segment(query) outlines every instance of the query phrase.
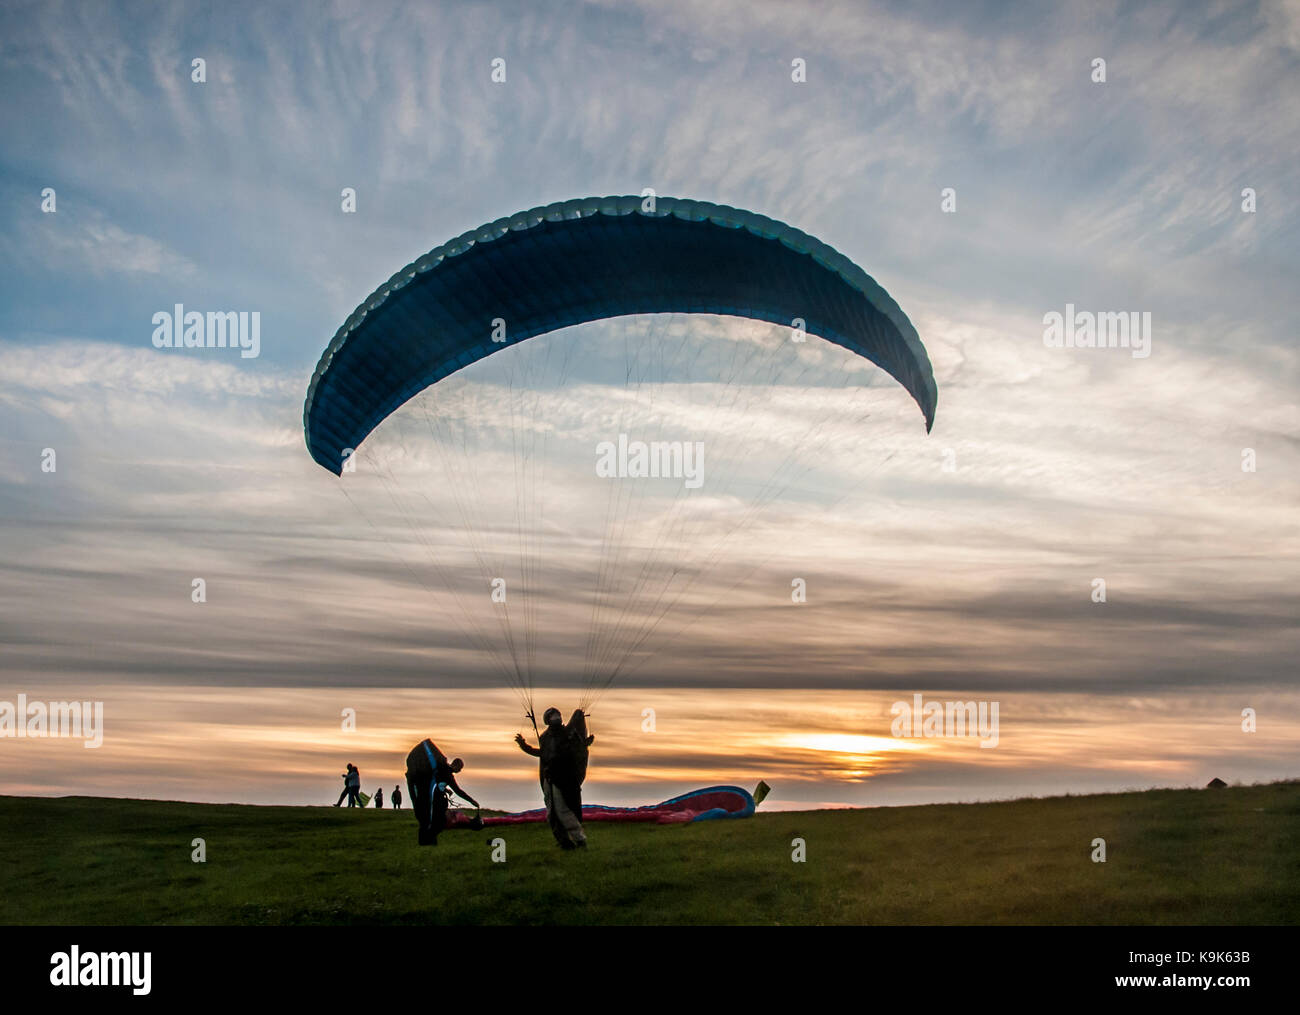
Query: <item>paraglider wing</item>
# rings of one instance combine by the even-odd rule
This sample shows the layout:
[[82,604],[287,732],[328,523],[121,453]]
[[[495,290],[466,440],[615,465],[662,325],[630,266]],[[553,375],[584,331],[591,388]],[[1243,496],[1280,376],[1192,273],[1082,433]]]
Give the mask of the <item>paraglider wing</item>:
[[[754,798],[748,791],[736,786],[716,786],[693,791],[657,804],[638,807],[619,807],[584,804],[582,816],[584,822],[598,821],[644,823],[687,823],[704,820],[748,818],[754,814],[756,805]],[[482,817],[483,826],[538,823],[546,821],[546,812],[543,808],[511,814]],[[449,817],[449,827],[467,826],[472,819],[457,811]]]
[[340,475],[347,456],[389,414],[426,387],[476,361],[528,338],[589,321],[639,314],[696,313],[745,317],[786,326],[802,319],[803,329],[867,358],[895,377],[919,404],[929,429],[934,419],[937,391],[928,357],[911,323],[886,292],[848,258],[803,232],[763,216],[724,206],[660,196],[647,212],[639,196],[569,200],[497,220],[434,249],[393,276],[354,311],[327,347],[313,375],[303,412],[306,444],[315,462]]

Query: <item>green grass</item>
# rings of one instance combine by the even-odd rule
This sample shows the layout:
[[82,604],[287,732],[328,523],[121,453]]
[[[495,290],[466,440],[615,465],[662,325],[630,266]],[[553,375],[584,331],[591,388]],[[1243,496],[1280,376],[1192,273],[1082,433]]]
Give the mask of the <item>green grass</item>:
[[[1295,924],[1300,916],[1300,781],[1220,790],[1168,790],[994,803],[762,814],[753,819],[674,826],[588,824],[591,847],[586,853],[560,853],[544,825],[446,833],[436,848],[417,848],[411,811],[217,805],[96,798],[0,798],[0,924],[382,924],[467,923],[786,924]],[[488,839],[498,833],[507,841],[507,863],[492,863]],[[1090,862],[1092,838],[1106,838],[1108,863]],[[194,837],[207,840],[207,863],[190,861]],[[791,862],[791,840],[806,840],[807,862]]]

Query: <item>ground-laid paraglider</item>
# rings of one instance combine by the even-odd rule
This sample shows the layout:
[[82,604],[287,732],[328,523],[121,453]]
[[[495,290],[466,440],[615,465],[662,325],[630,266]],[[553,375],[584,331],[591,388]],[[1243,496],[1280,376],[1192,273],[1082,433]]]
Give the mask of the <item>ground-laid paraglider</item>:
[[[749,792],[737,786],[714,786],[693,791],[656,804],[639,807],[619,807],[586,804],[582,811],[582,821],[589,822],[680,824],[708,820],[748,818],[754,814],[758,802]],[[494,826],[537,823],[548,820],[547,810],[543,808],[505,815],[492,815],[478,819],[483,826]],[[469,827],[476,819],[454,810],[449,814],[448,827]]]

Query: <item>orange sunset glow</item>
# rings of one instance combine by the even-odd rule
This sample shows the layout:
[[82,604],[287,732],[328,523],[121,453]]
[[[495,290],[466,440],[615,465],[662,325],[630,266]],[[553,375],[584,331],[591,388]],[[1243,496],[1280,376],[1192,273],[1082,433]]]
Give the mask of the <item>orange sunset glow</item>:
[[[761,778],[774,788],[766,807],[868,806],[1201,784],[1213,776],[1249,781],[1267,764],[1283,762],[1300,738],[1300,722],[1268,723],[1249,742],[1241,736],[1233,698],[1211,694],[1191,703],[1178,694],[1100,704],[1082,696],[1057,703],[1032,694],[1000,695],[1000,742],[995,750],[980,749],[975,738],[896,738],[890,735],[890,705],[911,696],[885,692],[612,690],[593,706],[590,724],[597,736],[588,791],[591,802],[649,803],[710,782],[753,787]],[[0,741],[0,749],[30,759],[27,778],[6,768],[11,793],[143,796],[216,802],[331,803],[345,762],[358,765],[366,792],[402,784],[405,753],[424,735],[437,734],[442,747],[467,761],[462,781],[488,808],[515,809],[534,805],[536,767],[513,746],[514,732],[532,733],[509,692],[234,688],[215,690],[105,686],[104,745],[92,750],[70,740]],[[1261,710],[1295,713],[1296,695],[1259,698]],[[343,731],[343,709],[356,709],[356,729]],[[539,700],[564,702],[566,691],[539,692]],[[645,709],[654,709],[653,731],[647,728]]]

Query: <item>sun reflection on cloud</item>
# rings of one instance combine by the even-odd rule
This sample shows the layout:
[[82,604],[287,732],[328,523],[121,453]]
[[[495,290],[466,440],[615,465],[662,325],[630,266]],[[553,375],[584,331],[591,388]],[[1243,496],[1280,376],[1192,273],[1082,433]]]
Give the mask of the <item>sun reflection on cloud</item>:
[[850,755],[871,756],[889,752],[922,750],[926,745],[924,741],[877,736],[831,733],[801,733],[784,736],[778,741],[781,746],[800,749]]
[[933,746],[923,741],[869,735],[811,731],[785,735],[777,739],[778,747],[805,754],[801,765],[815,777],[852,783],[858,783],[875,776],[898,771],[903,767],[900,755]]

